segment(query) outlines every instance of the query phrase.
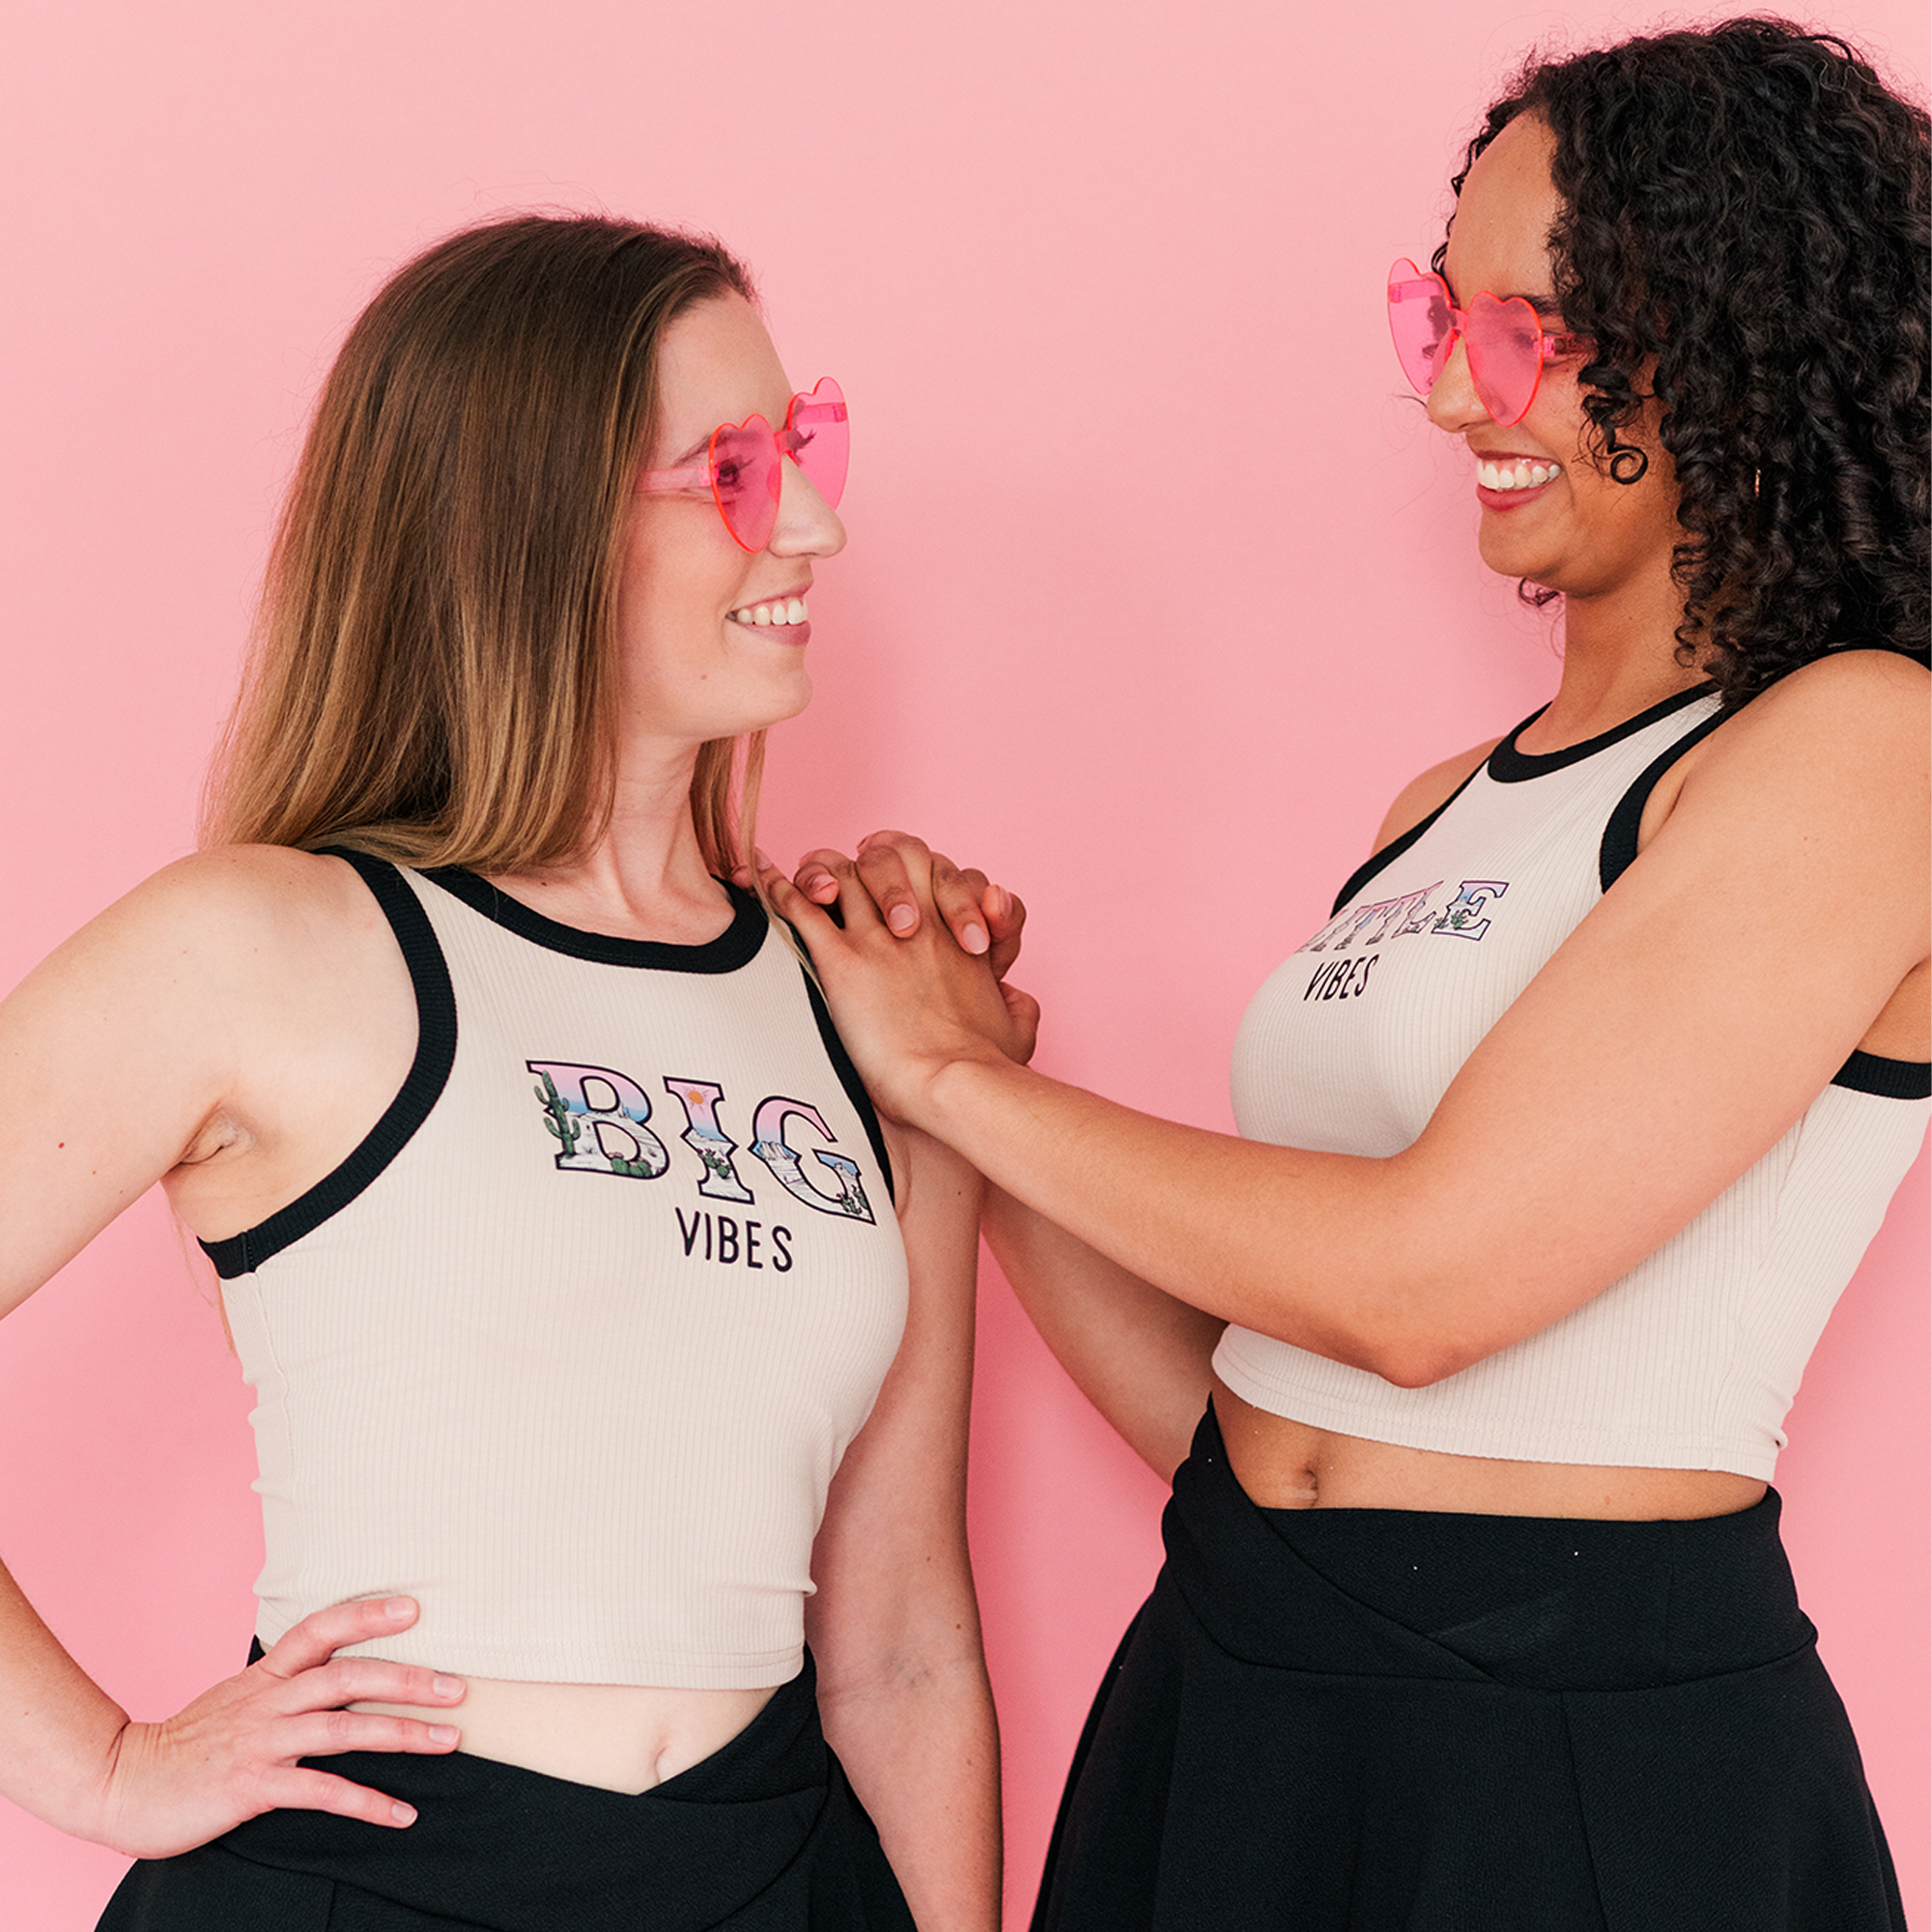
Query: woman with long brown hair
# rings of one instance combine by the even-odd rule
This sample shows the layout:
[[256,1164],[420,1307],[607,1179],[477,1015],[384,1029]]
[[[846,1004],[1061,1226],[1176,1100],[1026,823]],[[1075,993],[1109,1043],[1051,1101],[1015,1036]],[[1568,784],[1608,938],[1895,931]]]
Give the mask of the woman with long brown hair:
[[30,1085],[113,1092],[111,1109],[11,1120],[0,1164],[0,1309],[18,1303],[155,1180],[213,1261],[242,1371],[254,1387],[267,1546],[253,1660],[172,1719],[136,1722],[85,1675],[0,1574],[0,1789],[42,1818],[139,1858],[101,1923],[115,1929],[335,1926],[991,1927],[997,1917],[996,1746],[963,1534],[963,1479],[978,1181],[955,1155],[876,1118],[792,946],[753,891],[724,882],[746,855],[766,728],[805,706],[812,568],[840,548],[846,410],[836,383],[792,394],[738,265],[717,244],[610,218],[518,217],[455,235],[399,271],[355,326],[324,389],[271,560],[256,654],[213,785],[206,848],[150,880],[57,952],[0,1008],[0,1055]]

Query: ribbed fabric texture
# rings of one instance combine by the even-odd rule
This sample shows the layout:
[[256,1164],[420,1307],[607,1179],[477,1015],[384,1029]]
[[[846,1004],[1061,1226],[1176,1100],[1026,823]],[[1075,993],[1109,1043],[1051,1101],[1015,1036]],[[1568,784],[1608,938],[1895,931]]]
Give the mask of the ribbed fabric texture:
[[[1436,1384],[1409,1390],[1243,1328],[1229,1329],[1214,1358],[1218,1374],[1241,1397],[1275,1413],[1365,1438],[1445,1452],[1539,1462],[1727,1470],[1769,1480],[1806,1358],[1922,1138],[1928,1103],[1832,1085],[1778,1144],[1682,1232],[1614,1285],[1548,1329]],[[1473,1048],[1600,898],[1599,866],[1605,826],[1622,796],[1665,748],[1712,718],[1716,698],[1672,702],[1588,746],[1540,758],[1515,752],[1513,737],[1418,836],[1348,894],[1349,904],[1265,981],[1242,1021],[1232,1063],[1235,1114],[1245,1137],[1313,1150],[1386,1157],[1412,1144]],[[1365,1236],[1363,1266],[1374,1267],[1374,1239]]]
[[708,949],[599,944],[618,957],[575,957],[541,939],[571,934],[522,911],[514,930],[423,876],[404,873],[449,971],[457,1041],[446,1084],[402,1149],[374,1179],[223,1289],[255,1411],[268,1558],[257,1587],[265,1645],[316,1607],[353,1597],[404,1591],[421,1602],[419,1622],[366,1651],[475,1675],[544,1681],[750,1689],[782,1683],[800,1669],[810,1550],[835,1467],[868,1412],[903,1330],[908,1280],[887,1174],[817,1024],[798,960],[742,897],[733,930]]

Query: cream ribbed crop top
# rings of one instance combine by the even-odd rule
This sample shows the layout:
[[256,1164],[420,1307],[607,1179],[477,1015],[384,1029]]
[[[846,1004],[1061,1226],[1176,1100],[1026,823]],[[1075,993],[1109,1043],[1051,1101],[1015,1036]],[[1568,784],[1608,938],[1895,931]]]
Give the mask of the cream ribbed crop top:
[[[1618,1282],[1547,1329],[1435,1384],[1410,1390],[1238,1326],[1226,1331],[1214,1366],[1229,1386],[1257,1406],[1328,1430],[1429,1450],[1546,1463],[1725,1470],[1769,1480],[1805,1360],[1921,1141],[1932,1068],[1858,1053],[1777,1145],[1685,1229]],[[1716,697],[1691,691],[1596,739],[1546,755],[1520,753],[1513,733],[1441,809],[1378,853],[1343,887],[1333,918],[1266,980],[1244,1016],[1233,1056],[1233,1104],[1243,1136],[1310,1150],[1386,1157],[1410,1145],[1477,1043],[1634,857],[1642,806],[1668,764],[1719,723]],[[1375,1267],[1374,1235],[1365,1230],[1360,1266]]]
[[387,1658],[498,1678],[734,1689],[778,1685],[799,1670],[810,1551],[835,1468],[870,1408],[904,1327],[908,1280],[878,1122],[797,959],[751,895],[733,891],[733,923],[709,945],[673,947],[583,933],[548,921],[467,872],[416,873],[346,853],[384,909],[414,980],[420,1027],[413,1069],[381,1122],[332,1176],[255,1230],[210,1245],[254,1408],[268,1559],[256,1587],[264,1646],[314,1609],[352,1597],[407,1592],[422,1606],[409,1632],[360,1648]]

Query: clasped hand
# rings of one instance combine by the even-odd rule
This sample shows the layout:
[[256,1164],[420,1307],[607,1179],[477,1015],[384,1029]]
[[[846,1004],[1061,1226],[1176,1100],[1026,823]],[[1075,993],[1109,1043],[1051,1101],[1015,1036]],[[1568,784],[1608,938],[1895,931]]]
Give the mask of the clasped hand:
[[804,939],[843,1042],[877,1104],[914,1125],[929,1125],[934,1082],[947,1066],[961,1061],[1027,1061],[1033,1052],[1038,1017],[1037,1002],[1004,980],[1020,948],[1025,910],[1020,901],[976,869],[961,869],[910,834],[881,831],[863,840],[854,859],[826,848],[808,854],[790,881],[762,861],[761,877],[775,904]]

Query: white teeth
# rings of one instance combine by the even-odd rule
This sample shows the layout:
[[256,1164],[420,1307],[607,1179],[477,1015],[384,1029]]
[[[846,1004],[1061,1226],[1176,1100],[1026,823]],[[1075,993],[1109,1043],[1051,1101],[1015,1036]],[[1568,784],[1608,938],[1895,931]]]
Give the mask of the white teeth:
[[1548,466],[1519,459],[1514,465],[1490,462],[1478,462],[1478,481],[1482,487],[1503,493],[1541,486],[1554,479],[1559,472],[1558,466]]
[[787,600],[778,600],[733,611],[727,613],[729,620],[742,625],[761,627],[782,627],[805,623],[809,614],[804,599],[794,597]]

